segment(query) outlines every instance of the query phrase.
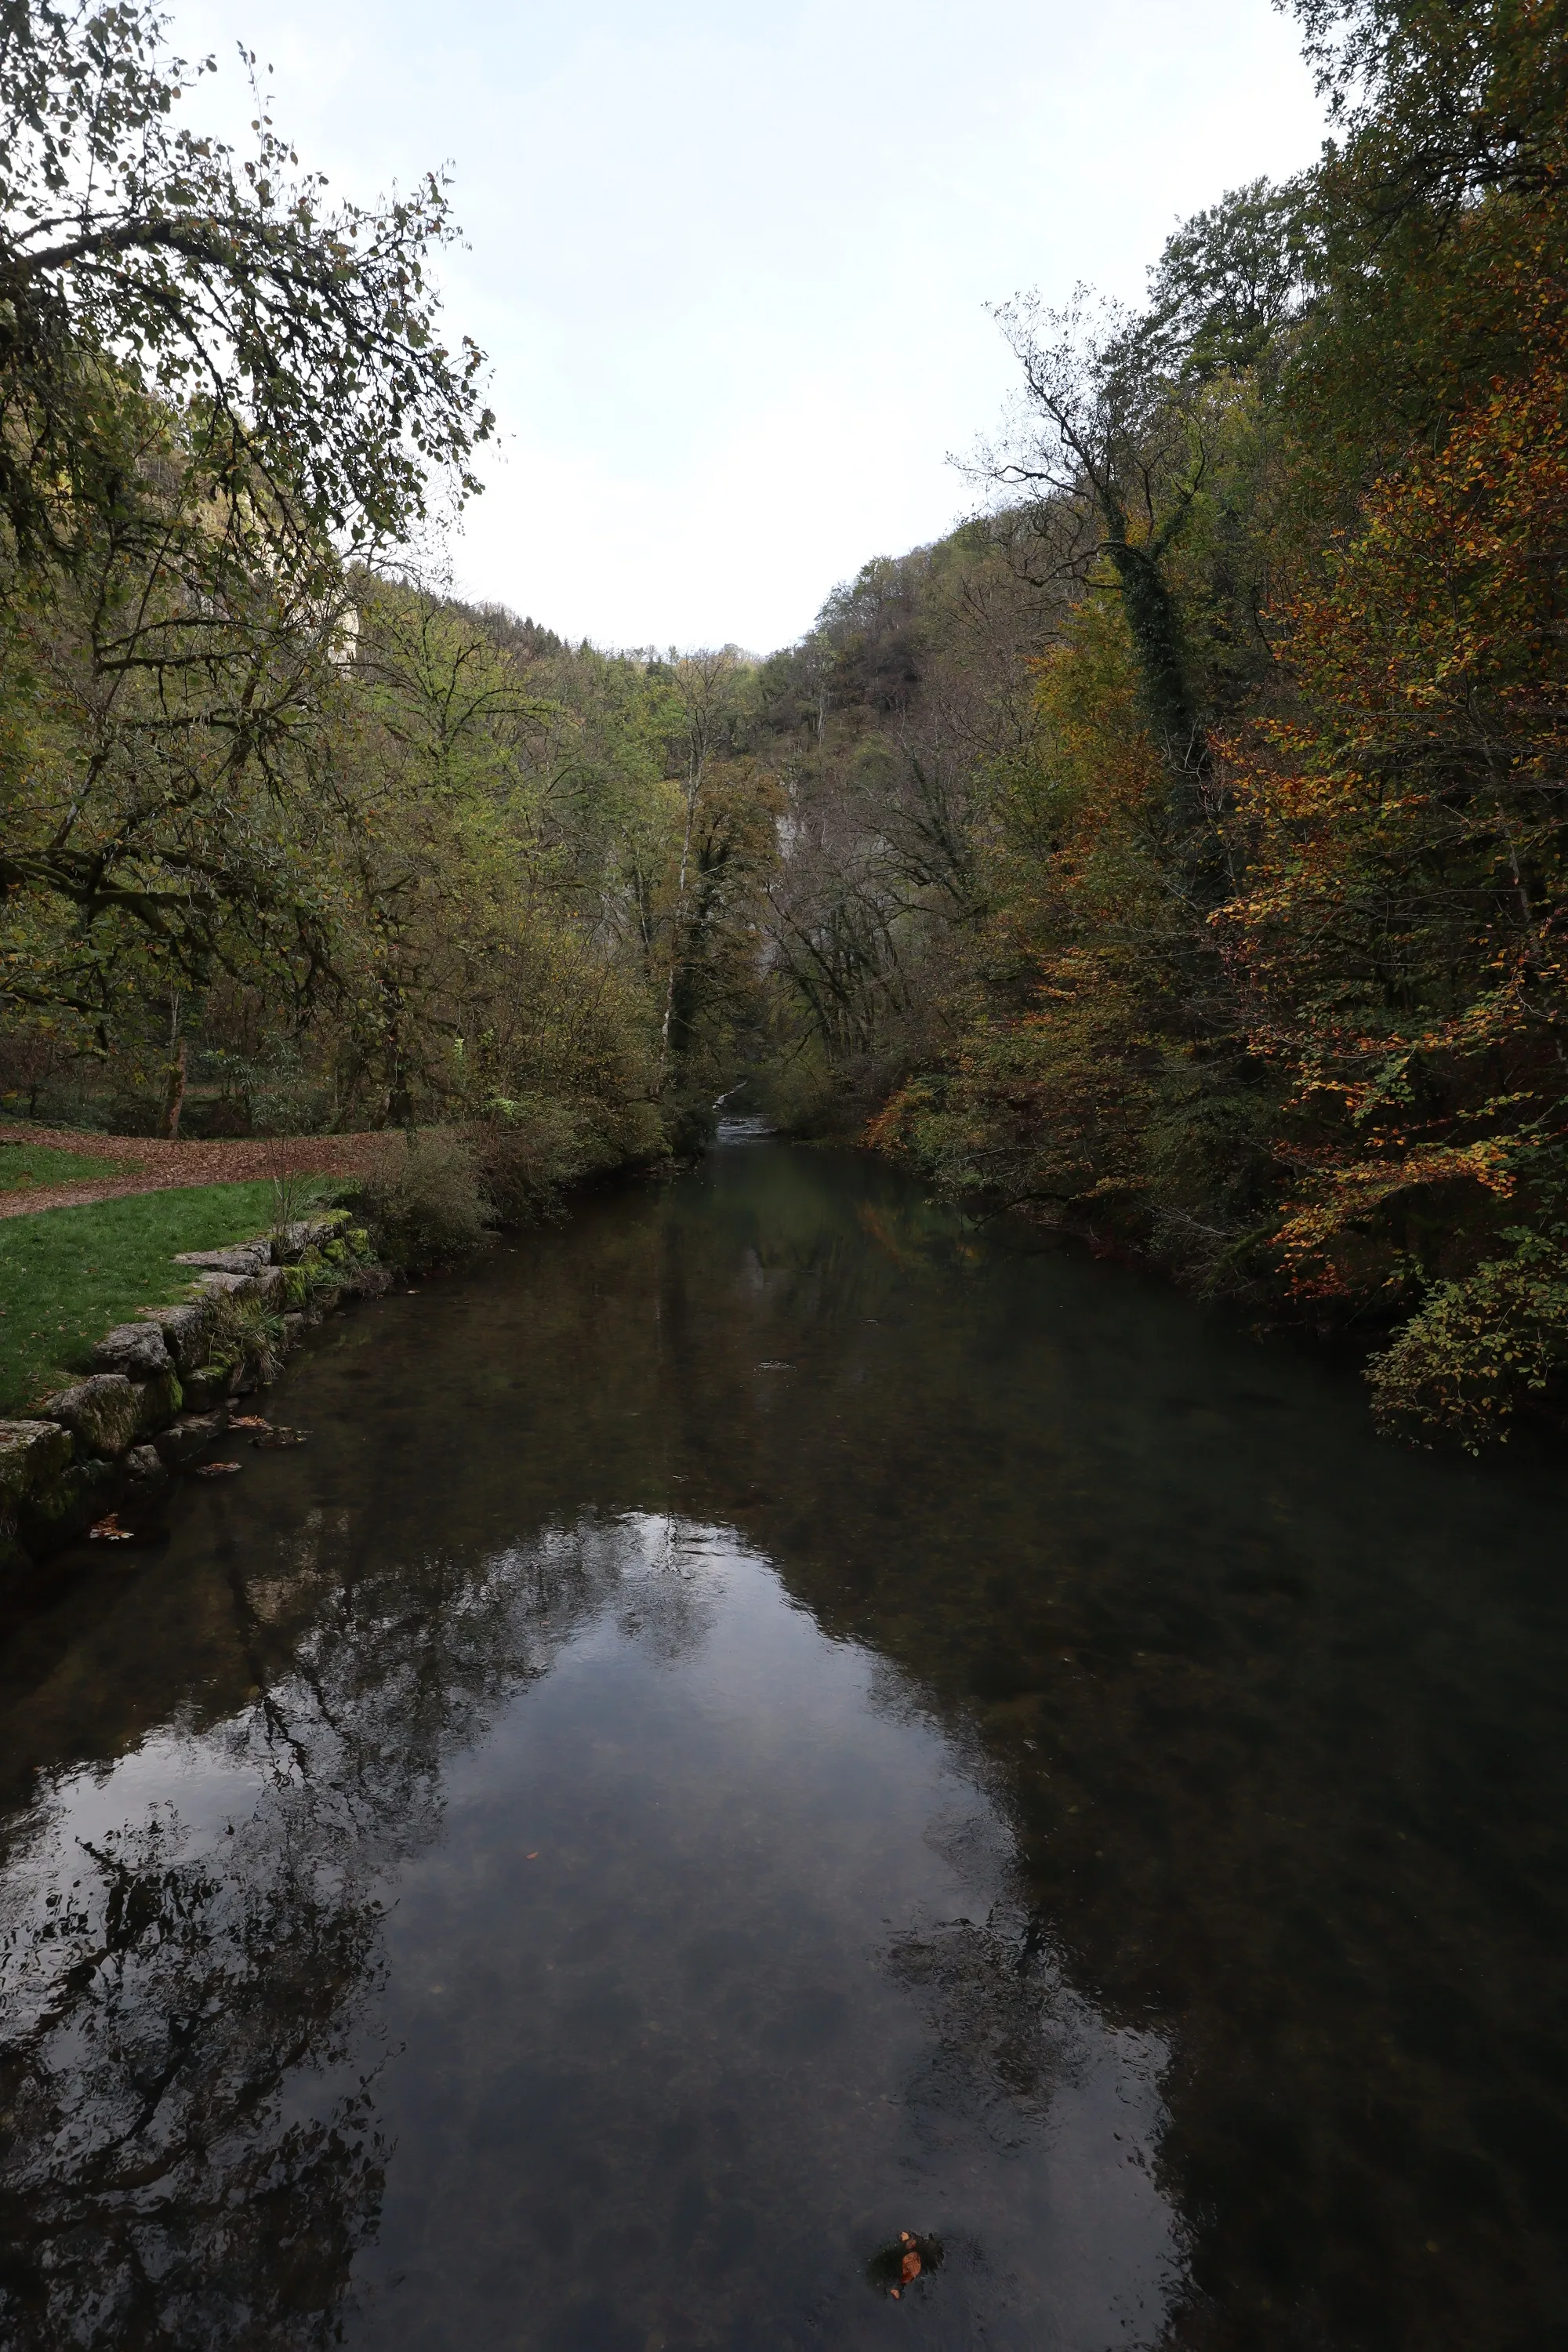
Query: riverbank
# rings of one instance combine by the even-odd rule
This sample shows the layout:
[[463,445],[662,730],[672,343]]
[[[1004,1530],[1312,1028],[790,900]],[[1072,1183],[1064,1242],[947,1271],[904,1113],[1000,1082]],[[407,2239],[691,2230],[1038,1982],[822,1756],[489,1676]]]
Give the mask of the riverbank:
[[217,1249],[253,1240],[275,1222],[275,1187],[269,1182],[175,1189],[68,1206],[9,1219],[0,1226],[0,1413],[35,1413],[49,1395],[93,1369],[92,1349],[104,1334],[147,1308],[178,1304],[188,1296],[192,1271],[178,1262],[182,1252]]
[[[157,1499],[178,1472],[195,1467],[229,1427],[233,1402],[271,1380],[308,1329],[348,1296],[374,1295],[391,1280],[347,1211],[331,1209],[243,1241],[180,1252],[145,1279],[147,1286],[185,1295],[135,1306],[134,1318],[103,1332],[91,1345],[91,1372],[43,1399],[28,1413],[0,1421],[0,1570],[26,1575],[91,1528],[114,1542],[136,1540],[136,1528],[120,1526],[121,1510],[139,1511]],[[232,1220],[234,1203],[212,1204],[217,1221]]]
[[[554,1217],[568,1193],[620,1168],[652,1167],[668,1156],[637,1131],[616,1133],[560,1106],[474,1133],[456,1129],[183,1146],[139,1140],[93,1140],[122,1156],[96,1197],[51,1203],[50,1188],[13,1188],[14,1213],[0,1232],[0,1569],[26,1572],[106,1518],[109,1539],[132,1539],[112,1523],[121,1507],[142,1509],[227,1427],[228,1400],[270,1379],[308,1327],[346,1297],[381,1291],[400,1275],[458,1264],[497,1230]],[[52,1158],[86,1139],[65,1130],[10,1129],[46,1176]],[[202,1185],[176,1181],[212,1167],[252,1170],[259,1181]],[[355,1213],[332,1202],[346,1191]]]

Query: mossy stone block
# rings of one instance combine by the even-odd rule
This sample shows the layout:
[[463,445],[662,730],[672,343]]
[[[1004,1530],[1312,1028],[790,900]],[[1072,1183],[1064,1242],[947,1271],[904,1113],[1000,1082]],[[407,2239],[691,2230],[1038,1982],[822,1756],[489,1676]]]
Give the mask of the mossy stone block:
[[172,1360],[162,1328],[149,1321],[139,1321],[114,1328],[94,1345],[92,1360],[99,1370],[122,1372],[134,1379],[156,1378],[169,1368]]
[[177,1305],[139,1309],[142,1320],[158,1325],[163,1333],[164,1343],[177,1370],[184,1376],[197,1370],[205,1360],[211,1337],[214,1308],[209,1301],[200,1300]]
[[193,1412],[203,1412],[219,1403],[232,1392],[240,1374],[240,1364],[237,1361],[219,1362],[193,1370],[183,1383],[184,1403]]
[[75,1437],[80,1451],[109,1458],[123,1453],[135,1440],[142,1429],[142,1397],[140,1388],[123,1374],[107,1373],[95,1376],[50,1398],[44,1408],[47,1417],[63,1424]]
[[70,1432],[53,1420],[0,1420],[0,1497],[15,1501],[58,1475],[71,1463],[75,1444]]
[[184,1401],[183,1384],[171,1366],[152,1379],[139,1383],[141,1405],[136,1433],[145,1437],[163,1427],[180,1412]]

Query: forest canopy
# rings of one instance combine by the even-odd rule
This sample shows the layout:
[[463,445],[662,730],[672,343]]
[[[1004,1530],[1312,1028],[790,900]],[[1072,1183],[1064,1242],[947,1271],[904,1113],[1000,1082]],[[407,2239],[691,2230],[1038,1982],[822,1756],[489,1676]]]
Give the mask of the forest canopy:
[[13,1109],[87,1124],[223,1133],[438,1123],[554,1139],[583,1167],[688,1147],[735,1092],[794,1129],[868,1139],[984,1214],[1018,1212],[1274,1318],[1361,1337],[1384,1424],[1476,1444],[1560,1395],[1568,1351],[1568,1106],[1563,953],[1568,431],[1564,191],[1568,11],[1562,0],[1297,0],[1331,134],[1308,173],[1223,194],[1169,236],[1139,307],[1016,295],[995,310],[1018,373],[1014,413],[973,457],[973,518],[937,545],[868,562],[788,649],[605,652],[449,593],[409,555],[431,517],[475,494],[474,453],[491,430],[480,353],[443,328],[431,270],[453,227],[441,179],[369,210],[334,201],[258,104],[246,155],[184,127],[204,72],[174,59],[147,9],[0,4],[0,986],[7,1013],[0,1082]]

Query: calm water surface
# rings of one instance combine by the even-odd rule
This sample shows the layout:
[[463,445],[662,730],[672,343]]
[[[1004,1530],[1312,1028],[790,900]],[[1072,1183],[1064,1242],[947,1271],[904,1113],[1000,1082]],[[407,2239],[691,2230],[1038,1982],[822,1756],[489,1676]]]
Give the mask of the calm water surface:
[[[887,2345],[1063,2352],[1150,2347],[1547,2352],[1568,2345],[1568,2018],[1564,2018],[1564,1486],[1540,1460],[1478,1470],[1376,1445],[1355,1381],[1279,1342],[1267,1348],[1135,1276],[973,1235],[870,1160],[745,1143],[668,1189],[590,1202],[567,1227],[328,1326],[268,1402],[312,1440],[178,1497],[167,1549],[68,1564],[46,1605],[13,1603],[0,1669],[0,2340],[22,2352],[352,2345],[367,2352],[846,2352]],[[896,2303],[869,2266],[902,2229],[940,2239],[943,2261]]]

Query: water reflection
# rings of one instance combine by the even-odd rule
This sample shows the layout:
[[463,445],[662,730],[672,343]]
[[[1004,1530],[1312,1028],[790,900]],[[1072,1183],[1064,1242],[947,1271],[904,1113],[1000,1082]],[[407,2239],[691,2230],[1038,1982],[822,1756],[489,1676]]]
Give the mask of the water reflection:
[[[1568,2034],[1561,2008],[1563,1609],[1556,1474],[1521,1461],[1482,1473],[1379,1450],[1338,1377],[1284,1349],[1266,1350],[1126,1274],[984,1244],[875,1165],[762,1144],[719,1154],[700,1179],[589,1206],[572,1227],[333,1328],[278,1401],[316,1440],[181,1500],[168,1551],[81,1571],[12,1622],[0,1660],[0,1998],[5,2000],[0,2334],[24,2347],[663,2347],[929,2345],[1409,2347],[1549,2345],[1568,2307],[1561,2194]],[[898,2306],[867,2284],[867,2258],[904,2227],[943,2238],[944,2268]]]
[[233,1612],[256,1696],[227,1720],[150,1741],[109,1773],[68,1775],[42,1798],[5,1880],[12,2256],[4,2293],[17,2341],[43,2344],[498,2344],[522,2341],[591,2346],[878,2341],[887,2320],[863,2279],[867,2254],[910,2220],[944,2238],[949,2258],[913,2320],[930,2343],[1037,2343],[1152,2342],[1177,2262],[1177,2230],[1152,2180],[1163,2045],[1105,2028],[1021,1902],[1010,1833],[973,1769],[884,1664],[824,1634],[734,1530],[639,1512],[555,1529],[473,1563],[331,1572],[335,1522],[317,1511],[248,1578],[230,1568]]
[[[0,2301],[10,2345],[115,2347],[247,2341],[289,2347],[320,2343],[355,2252],[375,2224],[386,2156],[362,2020],[377,1987],[380,1911],[354,1855],[306,1803],[279,1790],[247,1813],[248,1787],[221,1838],[199,1837],[166,1799],[124,1818],[132,1795],[116,1775],[57,1790],[5,1878],[3,1922],[6,2037],[0,2063],[5,2130]],[[180,1780],[206,1761],[165,1744],[159,1759]],[[323,2099],[301,2088],[348,2071],[353,2082]],[[232,1778],[214,1758],[209,1780]]]

